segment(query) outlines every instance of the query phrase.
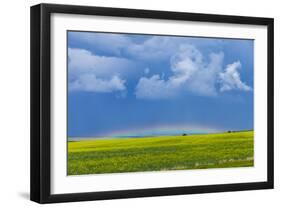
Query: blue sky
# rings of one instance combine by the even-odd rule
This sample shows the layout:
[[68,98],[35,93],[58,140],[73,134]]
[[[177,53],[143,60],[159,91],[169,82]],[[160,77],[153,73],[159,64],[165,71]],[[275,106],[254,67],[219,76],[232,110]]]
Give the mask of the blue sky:
[[253,54],[254,40],[211,38],[125,34],[102,33],[94,32],[72,32],[68,31],[68,137],[87,137],[147,134],[159,131],[167,133],[177,131],[216,131],[253,129]]

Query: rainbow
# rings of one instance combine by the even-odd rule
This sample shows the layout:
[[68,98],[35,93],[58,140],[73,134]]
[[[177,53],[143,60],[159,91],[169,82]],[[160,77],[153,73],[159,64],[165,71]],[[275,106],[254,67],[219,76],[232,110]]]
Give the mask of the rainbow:
[[135,129],[123,130],[113,131],[109,133],[104,135],[106,137],[133,137],[140,136],[138,137],[147,136],[156,136],[173,135],[184,134],[182,133],[191,134],[198,134],[215,133],[223,131],[225,131],[224,129],[220,129],[216,127],[211,127],[192,125],[183,124],[179,125],[157,125],[139,128],[133,128]]

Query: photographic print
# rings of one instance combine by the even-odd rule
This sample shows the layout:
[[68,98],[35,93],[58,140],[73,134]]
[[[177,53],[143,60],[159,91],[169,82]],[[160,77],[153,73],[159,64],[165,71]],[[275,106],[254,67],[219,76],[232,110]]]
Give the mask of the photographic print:
[[148,34],[132,34],[85,31],[67,31],[67,67],[68,84],[67,88],[68,98],[67,105],[68,119],[68,145],[67,168],[68,175],[74,175],[154,171],[185,170],[219,168],[250,167],[254,166],[253,94],[254,90],[253,80],[254,68],[253,62],[254,41],[250,39],[241,39],[201,37]]
[[39,4],[31,7],[30,20],[30,71],[31,86],[30,143],[30,200],[40,203],[66,202],[129,198],[262,189],[274,189],[274,106],[273,102],[274,92],[274,18],[165,11],[50,4]]

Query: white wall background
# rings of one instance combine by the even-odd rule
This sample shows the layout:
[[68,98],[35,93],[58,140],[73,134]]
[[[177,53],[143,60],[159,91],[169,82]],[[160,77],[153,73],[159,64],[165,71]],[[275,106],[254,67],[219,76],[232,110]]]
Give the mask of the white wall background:
[[275,190],[266,190],[220,193],[175,196],[129,199],[73,203],[54,204],[53,206],[112,206],[116,207],[120,206],[124,207],[128,206],[188,206],[225,206],[229,207],[236,206],[264,206],[268,205],[277,206],[281,201],[281,180],[279,175],[281,174],[281,151],[279,151],[281,130],[281,111],[280,113],[281,99],[280,95],[281,87],[281,72],[277,69],[281,67],[281,60],[277,58],[281,56],[281,17],[280,6],[277,0],[252,1],[240,0],[224,1],[226,0],[169,0],[163,1],[141,0],[137,1],[129,0],[76,0],[40,1],[36,0],[26,1],[1,1],[0,24],[1,22],[0,43],[0,136],[0,206],[36,206],[36,203],[29,201],[29,111],[29,41],[29,6],[42,2],[47,3],[78,4],[85,5],[118,7],[144,9],[167,10],[188,12],[211,13],[237,15],[271,17],[275,18],[275,136]]

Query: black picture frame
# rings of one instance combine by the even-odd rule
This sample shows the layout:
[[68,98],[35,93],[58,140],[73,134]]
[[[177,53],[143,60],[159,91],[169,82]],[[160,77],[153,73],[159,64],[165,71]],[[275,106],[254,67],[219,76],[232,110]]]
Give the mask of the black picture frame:
[[[159,11],[112,8],[81,6],[66,5],[46,4],[40,4],[31,7],[31,34],[30,38],[31,46],[31,142],[31,148],[30,157],[31,161],[30,188],[30,200],[40,203],[46,203],[114,199],[153,196],[160,196],[186,194],[204,193],[247,190],[264,189],[271,189],[274,185],[274,151],[273,142],[274,126],[273,122],[274,118],[273,98],[274,88],[273,68],[274,58],[274,20],[269,18],[221,15]],[[82,193],[66,194],[51,194],[50,172],[51,168],[50,152],[51,146],[50,140],[51,118],[50,110],[51,104],[51,93],[50,82],[51,78],[50,69],[50,31],[51,33],[50,16],[54,13],[59,13],[123,17],[158,19],[218,23],[231,23],[236,24],[259,25],[267,26],[268,41],[267,56],[267,73],[268,77],[267,88],[268,95],[267,100],[268,107],[267,128],[268,126],[267,139],[267,182],[255,182],[232,184],[227,184],[196,186],[145,189]]]

